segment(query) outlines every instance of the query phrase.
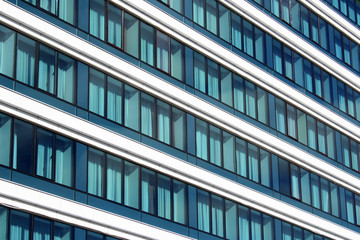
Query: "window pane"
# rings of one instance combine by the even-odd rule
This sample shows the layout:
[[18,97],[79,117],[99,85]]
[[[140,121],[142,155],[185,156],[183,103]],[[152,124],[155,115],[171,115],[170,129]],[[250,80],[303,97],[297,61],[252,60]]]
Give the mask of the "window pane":
[[323,88],[322,76],[321,75],[322,70],[316,66],[314,64],[314,73],[315,89],[315,94],[320,97],[322,98],[323,96],[322,90]]
[[144,93],[141,93],[141,131],[142,133],[151,137],[155,137],[156,131],[156,111],[155,98],[151,97],[151,96]]
[[318,140],[318,149],[320,153],[326,154],[326,129],[324,124],[318,121],[317,124]]
[[101,0],[94,0],[90,1],[90,24],[89,22],[90,30],[90,34],[102,40],[104,40],[105,34],[105,10],[106,6],[105,5],[105,1]]
[[239,174],[244,177],[247,177],[247,145],[245,141],[241,139],[237,138],[236,139],[236,162],[237,174]]
[[221,101],[226,104],[230,106],[233,106],[233,96],[232,91],[233,93],[232,78],[232,74],[230,71],[223,67],[220,67],[221,75]]
[[10,217],[10,240],[18,240],[20,239],[25,240],[29,240],[30,238],[30,216],[29,214],[13,210],[11,210]]
[[54,144],[54,135],[50,132],[37,128],[37,152],[36,173],[38,175],[47,178],[52,179],[53,173],[52,168],[53,170]]
[[36,45],[35,41],[31,40],[31,39],[19,34],[18,33],[17,48],[17,54],[16,75],[16,79],[21,82],[22,82],[31,86],[34,86],[35,71],[36,51]]
[[156,176],[155,172],[152,171],[144,168],[142,168],[141,176],[142,180],[141,183],[141,187],[142,195],[141,193],[142,199],[142,210],[149,213],[154,214],[155,214],[155,205],[157,201],[156,198]]
[[54,240],[71,240],[73,239],[72,235],[73,237],[72,231],[73,233],[73,229],[71,226],[56,222],[54,222]]
[[131,207],[139,209],[139,166],[136,165],[125,161],[124,182],[124,204]]
[[359,154],[358,143],[354,142],[356,141],[351,140],[350,142],[351,150],[351,163],[352,169],[356,170],[357,172],[359,169],[359,165],[358,156]]
[[235,141],[235,137],[232,135],[224,131],[223,132],[223,154],[224,168],[233,172],[235,172],[235,160],[234,162],[235,151],[234,147]]
[[210,232],[210,198],[209,193],[206,192],[199,189],[198,189],[197,193],[197,197],[198,219],[198,229],[206,232]]
[[282,18],[285,22],[290,23],[290,10],[289,8],[290,0],[283,0],[282,3]]
[[303,230],[301,228],[294,226],[293,227],[294,240],[303,240]]
[[51,229],[51,224],[50,220],[42,219],[44,218],[36,217],[34,215],[33,222],[33,240],[50,240],[51,234],[52,236]]
[[295,83],[302,87],[304,87],[304,73],[303,58],[299,55],[295,53],[294,54],[294,71]]
[[56,14],[57,2],[54,0],[40,0],[40,8],[44,8],[43,9],[54,14]]
[[276,129],[280,132],[284,134],[286,134],[286,107],[285,102],[278,98],[275,99],[276,109]]
[[193,21],[203,27],[205,26],[205,1],[201,0],[193,0]]
[[179,0],[175,1],[171,0],[170,3],[170,7],[180,13],[183,14],[183,10],[184,12],[183,7],[184,9],[183,4],[184,6],[183,0]]
[[239,231],[239,239],[244,240],[250,240],[250,223],[249,225],[250,218],[249,209],[246,207],[239,205],[238,206],[238,214],[239,218],[238,221],[239,227],[238,225]]
[[157,103],[157,125],[158,129],[157,134],[158,140],[159,140],[167,144],[170,144],[170,115],[171,117],[170,105],[164,102],[158,100]]
[[321,207],[322,211],[324,211],[329,213],[330,209],[330,201],[329,182],[326,180],[322,178],[320,178],[321,188]]
[[292,240],[292,229],[291,225],[283,221],[282,222],[282,240]]
[[310,173],[307,171],[303,169],[300,169],[301,173],[301,191],[302,201],[305,203],[310,204],[310,199],[311,195],[310,190]]
[[207,76],[208,80],[208,95],[215,98],[215,99],[219,99],[220,98],[219,74],[219,65],[216,63],[212,61],[208,60],[208,72]]
[[261,213],[254,210],[251,210],[251,229],[252,239],[255,240],[261,240],[262,238],[262,233],[261,229],[262,223]]
[[272,174],[271,154],[268,152],[264,150],[260,149],[260,157],[261,175],[261,184],[267,186],[267,187],[271,187],[272,185],[272,177],[271,172]]
[[13,77],[14,67],[14,58],[15,38],[15,32],[3,26],[0,26],[0,73],[6,75],[10,77]]
[[126,13],[124,15],[124,51],[129,54],[137,58],[139,57],[139,20],[132,16]]
[[275,234],[274,221],[273,217],[263,214],[263,233],[264,239],[269,240],[275,240]]
[[53,94],[55,93],[55,52],[53,49],[49,48],[44,45],[40,44],[39,50],[38,81],[38,87],[43,90]]
[[329,157],[333,159],[335,159],[335,133],[333,129],[327,126],[326,125],[327,142],[327,152]]
[[59,0],[59,18],[62,19],[71,24],[75,24],[76,22],[76,11],[77,7],[76,4],[76,0]]
[[201,120],[197,119],[196,120],[196,156],[205,160],[208,160],[208,127],[207,123]]
[[168,219],[171,219],[171,207],[172,203],[171,198],[171,179],[168,177],[158,174],[158,182],[157,195],[157,199],[158,205],[157,203],[158,211],[158,216]]
[[123,83],[111,77],[108,77],[107,86],[107,118],[118,123],[122,124],[122,115],[123,95]]
[[280,18],[280,0],[272,0],[270,1],[271,5],[271,12],[276,16],[279,18]]
[[169,44],[170,39],[167,35],[159,31],[157,31],[157,53],[156,51],[157,57],[157,67],[166,72],[169,73],[169,56],[170,52],[169,48],[170,46],[170,42]]
[[185,134],[186,124],[186,116],[184,112],[180,110],[173,107],[172,110],[172,145],[181,150],[185,150],[185,146],[186,132]]
[[304,76],[305,86],[306,90],[307,90],[312,93],[314,92],[313,86],[312,69],[312,63],[309,61],[305,59],[304,60]]
[[33,169],[34,149],[34,126],[16,119],[14,121],[13,151],[13,165],[14,169],[18,169],[20,171],[28,173],[32,173]]
[[243,20],[243,30],[244,48],[244,52],[253,57],[254,56],[253,35],[253,25],[249,22],[245,20]]
[[[355,194],[355,208],[356,212],[355,213],[356,218],[356,222],[359,226],[360,220],[360,196]],[[1,216],[1,212],[0,214]],[[0,231],[1,233],[1,229]]]
[[293,63],[292,54],[293,54],[292,50],[286,47],[284,47],[284,53],[285,71],[285,76],[289,78],[290,79],[294,79],[293,76]]
[[231,33],[232,45],[241,50],[242,48],[242,36],[241,31],[242,27],[241,26],[241,17],[233,12],[231,12]]
[[259,180],[259,148],[252,144],[248,144],[248,165],[249,171],[248,169],[249,175],[249,179],[255,181],[255,182],[259,182],[260,178]]
[[273,56],[274,70],[277,72],[281,74],[283,74],[283,60],[282,45],[280,42],[274,39],[273,40]]
[[296,108],[288,104],[287,105],[287,126],[288,136],[293,137],[291,138],[297,139],[297,130],[296,113]]
[[351,116],[355,117],[355,112],[354,97],[354,93],[353,89],[352,89],[349,87],[347,87],[347,107],[348,105],[347,113]]
[[8,239],[8,210],[6,208],[0,207],[0,239]]
[[316,175],[312,173],[310,174],[311,178],[311,190],[312,202],[312,206],[314,206],[316,208],[320,209],[320,201],[319,184],[319,177]]
[[212,208],[211,212],[212,216],[212,233],[218,236],[223,237],[224,233],[224,224],[223,226],[224,220],[224,205],[223,198],[213,195],[212,196]]
[[174,208],[173,212],[174,216],[174,221],[179,223],[186,224],[188,223],[187,216],[188,209],[187,202],[187,185],[181,182],[174,180],[173,181],[173,204]]
[[245,91],[244,86],[244,79],[241,77],[237,75],[233,75],[234,85],[234,108],[243,113],[244,113],[244,106],[245,108],[244,99],[245,94],[244,91]]
[[62,99],[71,103],[73,103],[75,98],[76,74],[76,64],[75,60],[64,55],[60,53],[58,55],[58,72],[57,76],[58,80],[57,85],[57,96]]
[[311,14],[311,32],[312,40],[316,42],[317,43],[319,43],[319,28],[318,21],[319,17],[315,14],[312,11]]
[[299,110],[297,110],[297,118],[298,134],[298,138],[299,142],[303,143],[303,144],[307,145],[307,127],[306,114]]
[[205,57],[195,52],[194,55],[194,87],[199,90],[205,93],[206,91],[206,74],[205,76],[206,69],[205,71],[206,66]]
[[114,6],[110,3],[108,6],[108,33],[108,42],[120,48],[122,47],[122,11],[118,8]]
[[308,115],[307,116],[307,122],[308,146],[311,148],[316,150],[317,149],[316,142],[316,120]]
[[104,179],[104,175],[105,157],[104,153],[95,149],[91,148],[89,148],[88,157],[88,193],[103,197],[104,195],[104,186],[105,184]]
[[344,112],[346,113],[347,112],[346,99],[345,84],[343,82],[339,81],[337,81],[338,85],[337,83],[338,100],[339,109]]
[[120,203],[122,203],[122,177],[123,173],[122,168],[122,160],[119,158],[108,154],[107,157],[107,170],[106,174],[107,180],[107,199]]
[[340,32],[334,28],[334,33],[335,49],[335,56],[341,60],[343,60],[342,47],[342,36]]
[[346,209],[347,221],[349,221],[351,223],[355,223],[354,214],[354,194],[351,192],[347,190],[345,190],[346,202]]
[[75,146],[74,141],[57,135],[56,140],[56,160],[55,177],[55,181],[58,183],[63,184],[67,186],[73,186],[74,172],[74,158]]
[[221,156],[222,148],[221,150],[222,145],[221,140],[221,130],[211,125],[210,126],[210,138],[209,142],[210,146],[209,145],[210,155],[210,162],[216,165],[221,166],[222,166]]
[[268,103],[268,96],[267,91],[264,90],[258,87],[257,88],[257,98],[258,116],[258,120],[263,123],[266,124],[268,124],[268,112],[269,108]]
[[339,193],[338,186],[332,183],[330,183],[330,187],[331,201],[331,211],[332,215],[339,217],[340,216],[339,203]]
[[341,135],[341,146],[343,162],[344,165],[350,168],[350,153],[349,138],[344,135]]
[[149,25],[148,25],[143,22],[141,22],[141,60],[147,63],[152,66],[154,66],[155,52],[155,29]]
[[230,10],[225,7],[221,4],[218,4],[219,10],[219,33],[220,37],[226,41],[226,42],[230,42]]
[[288,196],[290,196],[290,176],[289,163],[286,161],[280,158],[279,159],[279,182],[280,192]]
[[236,211],[237,204],[236,204],[233,202],[226,200],[225,201],[225,220],[226,238],[230,240],[237,240],[237,209]]
[[87,235],[86,240],[103,240],[103,236],[100,234],[89,231],[87,231]]
[[216,36],[218,31],[217,28],[218,28],[217,25],[217,4],[215,0],[207,0],[206,3],[206,29],[215,34]]
[[0,147],[1,145],[0,152],[0,164],[2,165],[9,166],[10,162],[10,148],[11,140],[10,136],[11,132],[11,118],[8,116],[4,115],[0,113]]
[[93,112],[102,116],[104,116],[104,101],[105,95],[104,97],[105,79],[105,75],[102,73],[90,67],[89,93],[89,110]]
[[140,110],[139,101],[139,97],[140,95],[138,90],[129,86],[130,85],[125,85],[124,107],[124,122],[125,126],[137,131],[139,130],[139,121],[140,113],[139,115]]
[[301,32],[308,38],[310,37],[309,22],[309,10],[308,10],[302,5],[300,5],[301,19]]
[[297,199],[300,199],[300,189],[299,172],[300,172],[299,167],[295,166],[297,165],[290,164],[291,176],[291,196]]
[[173,39],[171,39],[171,76],[179,80],[183,81],[184,79],[185,68],[184,57],[184,45],[181,43],[180,43]]
[[324,49],[328,50],[328,23],[321,18],[319,18],[320,22],[320,44]]
[[251,117],[256,119],[256,114],[257,110],[256,105],[256,86],[248,81],[245,82],[246,92],[246,114]]

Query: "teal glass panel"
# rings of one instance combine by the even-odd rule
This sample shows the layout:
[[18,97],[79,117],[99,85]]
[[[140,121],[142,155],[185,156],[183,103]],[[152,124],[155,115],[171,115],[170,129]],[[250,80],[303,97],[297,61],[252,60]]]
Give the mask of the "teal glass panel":
[[290,164],[291,178],[291,196],[297,199],[300,199],[300,177],[299,179],[300,173],[300,169],[296,165]]
[[297,139],[297,123],[296,108],[292,106],[289,104],[286,105],[287,109],[287,132],[288,136],[293,137],[291,138]]
[[304,74],[303,58],[299,55],[294,52],[294,71],[295,83],[302,87],[304,87]]
[[222,141],[223,145],[223,160],[224,168],[232,172],[235,172],[235,137],[232,135],[224,131],[222,133],[223,137]]
[[271,154],[268,152],[264,150],[260,149],[260,160],[261,184],[265,186],[270,187],[272,186],[272,174]]
[[198,221],[198,229],[206,232],[210,232],[210,195],[209,193],[199,189],[197,191],[197,201]]
[[262,220],[261,213],[254,210],[251,210],[251,235],[253,240],[262,240]]
[[90,30],[90,34],[102,40],[106,39],[105,38],[105,15],[106,5],[105,7],[106,2],[102,0],[94,0],[90,1],[90,20],[89,24]]
[[237,75],[233,75],[234,87],[234,108],[239,111],[243,113],[244,113],[245,107],[245,102],[244,97],[245,99],[245,94],[244,79],[241,77]]
[[164,102],[158,100],[157,103],[157,136],[158,140],[167,144],[170,144],[170,130],[171,130],[170,126],[171,110],[170,105]]
[[75,99],[76,85],[76,64],[75,60],[64,55],[60,53],[58,55],[57,84],[57,97],[58,97],[68,102],[73,103]]
[[10,215],[10,223],[9,240],[20,240],[18,239],[25,240],[29,240],[30,238],[30,215],[26,213],[13,210],[11,210]]
[[218,20],[217,11],[218,13],[217,6],[217,2],[214,0],[207,0],[206,3],[206,29],[216,35],[218,34]]
[[310,36],[310,32],[309,15],[309,11],[305,6],[301,5],[300,4],[301,20],[301,30],[302,34],[306,36],[308,39]]
[[55,182],[71,187],[74,185],[74,164],[75,158],[74,160],[75,145],[74,141],[61,136],[56,135],[56,152],[55,175]]
[[323,76],[322,75],[323,83],[323,90],[324,100],[329,103],[332,104],[333,104],[333,99],[331,79],[330,75],[327,72],[323,71],[322,70]]
[[226,200],[225,201],[225,223],[226,235],[226,239],[233,240],[237,240],[237,205],[233,202]]
[[247,177],[247,144],[244,140],[237,138],[236,139],[236,164],[237,174],[238,174],[244,177]]
[[105,187],[105,154],[102,152],[92,148],[89,148],[88,155],[88,193],[103,197],[105,192],[104,185]]
[[6,208],[0,207],[0,239],[8,239],[8,210]]
[[269,240],[275,240],[275,234],[274,219],[273,217],[263,214],[263,233],[264,239]]
[[107,38],[108,42],[120,48],[122,48],[122,11],[118,8],[114,6],[110,3],[108,6],[108,14],[107,33],[108,33]]
[[[356,223],[359,224],[360,222],[360,196],[355,194],[355,209]],[[1,233],[1,229],[0,231]],[[1,212],[1,209],[0,211]],[[0,214],[1,216],[1,213]],[[0,218],[1,220],[1,217]]]
[[139,57],[139,20],[136,18],[125,12],[124,17],[124,51],[129,54],[137,58]]
[[36,167],[36,174],[39,176],[46,177],[44,178],[52,179],[53,175],[53,167],[54,161],[53,163],[54,149],[54,134],[48,131],[38,128],[37,129],[37,133],[36,138],[37,142],[36,151],[37,156]]
[[291,182],[290,175],[289,162],[286,161],[280,158],[279,158],[278,162],[279,166],[279,181],[280,193],[284,194],[285,195],[290,196],[291,190],[291,185],[290,180]]
[[172,110],[172,145],[181,150],[185,150],[186,140],[185,142],[186,136],[185,130],[186,128],[186,116],[185,112],[173,107]]
[[169,177],[158,174],[158,178],[157,180],[158,184],[157,189],[157,202],[158,216],[165,218],[170,220],[171,218],[172,207],[171,194],[171,180]]
[[106,193],[107,199],[120,203],[122,203],[122,192],[123,186],[122,188],[123,174],[123,168],[122,159],[119,158],[108,154],[107,156],[106,173]]
[[301,182],[301,191],[302,201],[305,203],[310,204],[311,200],[310,185],[310,175],[308,171],[301,168],[300,170]]
[[359,171],[359,162],[358,158],[359,154],[359,150],[358,148],[359,144],[352,140],[350,140],[351,157],[351,163],[352,169],[357,170],[355,171]]
[[155,98],[151,96],[144,93],[141,93],[141,131],[142,133],[151,137],[155,137],[156,131],[156,107]]
[[294,79],[293,74],[293,58],[292,60],[293,51],[290,49],[284,46],[284,64],[285,76],[290,79]]
[[348,63],[346,64],[351,65],[351,56],[350,41],[347,37],[343,36],[343,49],[344,59],[343,59],[345,63]]
[[58,222],[54,222],[54,240],[72,240],[73,238],[73,227]]
[[320,177],[321,195],[321,210],[325,212],[330,212],[330,198],[329,183],[330,182],[325,179],[321,178]]
[[105,108],[105,80],[105,76],[103,73],[92,68],[90,68],[89,91],[89,109],[90,111],[99,115],[104,116]]
[[267,91],[264,90],[258,87],[257,88],[257,104],[258,116],[257,116],[259,121],[265,124],[268,124],[269,120],[268,118],[269,114],[268,95]]
[[255,46],[255,58],[259,61],[263,63],[265,63],[265,34],[263,31],[256,27],[254,27]]
[[344,112],[346,113],[347,112],[346,99],[346,87],[344,83],[340,81],[337,81],[338,84],[337,85],[338,101],[339,109]]
[[187,224],[188,222],[188,218],[187,214],[188,210],[187,199],[188,198],[187,193],[187,185],[183,183],[176,180],[173,180],[173,216],[174,221],[183,224]]
[[31,86],[34,86],[35,73],[36,57],[36,45],[35,41],[31,40],[31,39],[19,34],[18,35],[17,42],[16,71],[16,79],[21,82]]
[[308,115],[307,116],[307,122],[308,146],[311,148],[316,150],[317,149],[316,132],[316,120],[312,117]]
[[310,174],[311,178],[311,193],[312,201],[311,205],[315,207],[316,208],[320,209],[320,188],[319,177],[313,173]]
[[311,21],[311,37],[314,42],[319,43],[319,17],[315,14],[312,12],[310,13]]
[[243,48],[244,52],[253,57],[254,57],[254,47],[253,30],[253,25],[249,22],[243,19],[243,40],[244,44]]
[[184,10],[184,4],[183,0],[170,0],[170,7],[176,11],[182,14],[183,14]]
[[184,45],[181,43],[173,39],[171,39],[171,47],[170,66],[171,76],[181,81],[185,80],[184,79],[185,73],[184,52]]
[[351,223],[355,223],[355,219],[354,212],[355,211],[354,204],[354,194],[351,192],[347,190],[345,190],[346,202],[346,209],[347,221]]
[[40,44],[39,49],[39,53],[38,74],[38,88],[39,88],[52,94],[56,93],[55,92],[55,51],[52,49],[44,45]]
[[242,48],[242,34],[241,19],[239,15],[233,12],[231,12],[231,41],[232,45],[241,50]]
[[314,92],[313,81],[313,71],[312,66],[313,66],[311,62],[306,59],[304,59],[304,76],[305,86],[306,90],[312,93]]
[[111,77],[108,77],[107,80],[107,118],[118,123],[122,124],[123,103],[123,83]]
[[142,167],[141,178],[142,179],[141,184],[142,210],[149,213],[154,214],[155,214],[156,204],[157,201],[156,196],[156,173],[150,170],[143,168]]
[[50,240],[52,235],[52,228],[50,220],[42,219],[44,218],[36,217],[34,215],[33,222],[33,240]]
[[232,77],[232,73],[228,70],[225,68],[220,66],[221,82],[221,102],[222,102],[230,106],[233,106],[233,92]]
[[15,32],[3,26],[0,26],[0,73],[10,77],[14,77],[14,63],[15,43]]
[[248,81],[245,81],[246,95],[245,94],[246,106],[246,114],[251,117],[255,119],[256,119],[257,108],[256,105],[256,85]]
[[39,3],[40,8],[41,8],[47,11],[53,13],[51,14],[56,14],[57,8],[57,1],[55,0],[40,0]]
[[124,104],[124,124],[125,126],[137,131],[139,130],[140,118],[140,92],[136,89],[128,85],[125,85]]
[[0,164],[5,166],[9,166],[10,162],[10,154],[11,148],[10,150],[11,140],[11,125],[12,127],[11,119],[10,117],[0,113],[0,147],[1,145],[0,152]]
[[203,27],[205,26],[205,1],[203,0],[193,0],[193,21]]
[[156,34],[157,35],[156,40],[157,52],[156,50],[157,66],[158,68],[168,73],[169,73],[170,69],[170,38],[165,34],[159,31],[157,31]]
[[300,5],[297,0],[291,0],[291,18],[292,22],[291,23],[292,25],[297,31],[301,32],[300,9]]
[[194,55],[194,87],[202,92],[206,93],[206,76],[205,74],[206,70],[206,66],[205,57],[195,52]]
[[13,148],[13,168],[26,173],[32,173],[33,169],[34,155],[34,126],[30,124],[21,121],[15,118],[14,123]]
[[221,166],[222,166],[222,148],[221,131],[220,129],[211,125],[210,124],[209,131],[210,135],[209,142],[209,156],[210,162],[216,165]]
[[284,134],[286,134],[286,105],[284,101],[278,98],[276,98],[275,101],[275,107],[276,125],[276,129],[280,132]]
[[279,73],[282,74],[283,74],[283,53],[282,46],[281,42],[277,41],[278,40],[273,39],[273,58],[274,70]]
[[76,5],[77,1],[75,0],[59,0],[59,18],[71,24],[76,24],[76,13],[77,7]]
[[207,68],[208,91],[208,95],[214,98],[219,100],[220,96],[220,92],[219,75],[219,65],[216,63],[210,60],[208,60],[207,63],[208,63]]
[[259,158],[259,148],[256,146],[252,144],[248,144],[248,167],[249,179],[254,181],[259,183],[260,179]]
[[297,240],[301,240],[305,239],[303,237],[303,230],[301,228],[294,226],[293,227],[293,232],[294,238],[292,239]]
[[284,0],[281,2],[282,14],[282,19],[286,22],[290,24],[290,0]]
[[138,209],[139,207],[139,166],[136,165],[126,161],[124,163],[125,168],[124,169],[124,204],[127,206]]
[[329,46],[328,45],[328,23],[321,18],[319,18],[320,34],[320,44],[324,49],[328,50]]
[[314,64],[314,70],[313,68],[314,74],[314,80],[315,90],[315,94],[321,98],[323,98],[323,94],[322,89],[323,89],[322,74],[322,70],[316,66]]
[[324,154],[326,154],[326,128],[324,124],[318,121],[317,122],[317,133],[318,147],[318,151]]
[[219,12],[219,34],[220,38],[224,39],[226,42],[230,42],[230,38],[231,28],[230,30],[231,25],[229,24],[230,22],[230,17],[231,11],[227,8],[222,5],[223,4],[218,4]]
[[327,143],[327,154],[330,158],[335,159],[335,133],[333,129],[327,126],[326,125]]
[[350,153],[349,138],[346,136],[345,135],[341,135],[341,146],[343,162],[344,165],[350,168]]
[[250,240],[250,215],[249,210],[248,208],[244,206],[238,205],[238,223],[239,235],[239,239],[244,240]]
[[147,63],[152,66],[154,66],[155,56],[155,29],[149,25],[143,22],[141,22],[141,34],[141,41],[140,39],[141,47],[141,60]]
[[196,119],[196,156],[205,160],[208,160],[208,124],[205,122],[199,119]]
[[292,240],[292,226],[290,224],[283,221],[282,222],[282,240]]
[[298,140],[299,142],[304,144],[307,145],[307,127],[306,114],[303,112],[299,110],[297,110],[297,118]]
[[334,28],[334,35],[335,51],[335,56],[341,60],[343,60],[343,54],[342,43],[343,45],[342,40],[342,36],[340,32]]
[[347,112],[350,116],[355,117],[355,112],[354,95],[354,90],[352,88],[348,87],[346,88],[347,92],[347,108],[348,106]]
[[212,200],[211,210],[212,228],[212,234],[222,237],[224,236],[224,199],[220,197],[214,195],[213,194],[211,198]]
[[87,235],[86,240],[103,240],[103,236],[100,234],[89,231],[87,231]]
[[331,206],[331,211],[332,215],[339,217],[340,216],[339,199],[339,190],[338,186],[332,183],[330,183],[330,188]]

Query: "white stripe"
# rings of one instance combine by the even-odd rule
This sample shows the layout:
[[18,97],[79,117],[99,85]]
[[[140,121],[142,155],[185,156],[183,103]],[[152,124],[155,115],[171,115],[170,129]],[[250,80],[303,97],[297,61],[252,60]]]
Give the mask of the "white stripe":
[[[53,130],[63,135],[105,151],[117,156],[122,157],[170,176],[192,185],[214,193],[225,198],[247,206],[304,228],[332,239],[360,239],[360,234],[341,226],[264,194],[196,166],[125,137],[106,129],[69,114],[30,98],[14,92],[3,87],[0,87],[0,111]],[[353,180],[356,187],[360,187],[360,180],[353,177],[336,168],[319,161],[319,165],[324,172],[328,172],[344,180],[344,182],[338,180],[343,185],[347,185],[345,181]],[[15,196],[18,191],[11,188],[5,188],[0,186],[0,195],[8,194],[7,197]],[[303,154],[308,155],[310,161],[318,162],[318,160],[310,155],[290,147],[289,151],[294,150],[294,154]],[[71,212],[73,207],[62,207],[60,208]],[[27,198],[28,194],[24,194],[18,199]],[[284,148],[287,144],[283,142]],[[282,144],[275,140],[277,144]]]

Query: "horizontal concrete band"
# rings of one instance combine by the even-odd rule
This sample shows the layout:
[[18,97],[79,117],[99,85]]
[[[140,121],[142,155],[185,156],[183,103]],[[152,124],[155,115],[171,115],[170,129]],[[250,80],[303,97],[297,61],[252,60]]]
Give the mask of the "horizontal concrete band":
[[[304,228],[332,239],[360,239],[360,234],[298,208],[225,178],[184,161],[164,153],[104,128],[45,104],[22,95],[6,88],[0,86],[0,111],[25,120],[32,123],[51,130],[63,135],[118,156],[132,161],[140,165],[148,167],[162,173],[173,177],[194,186],[216,194],[225,198],[247,206]],[[359,180],[331,166],[323,166],[326,173],[327,169],[337,171],[333,174],[346,178],[352,178],[359,188]],[[0,195],[11,197],[14,192],[0,186]],[[26,198],[27,194],[23,194],[19,199]]]

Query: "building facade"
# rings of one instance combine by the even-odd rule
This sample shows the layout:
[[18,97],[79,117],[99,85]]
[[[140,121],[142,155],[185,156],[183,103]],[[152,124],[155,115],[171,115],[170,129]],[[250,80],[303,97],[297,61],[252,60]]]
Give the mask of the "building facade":
[[356,0],[111,0],[0,0],[0,239],[58,240],[137,239],[325,240],[332,239],[360,239],[360,3]]

